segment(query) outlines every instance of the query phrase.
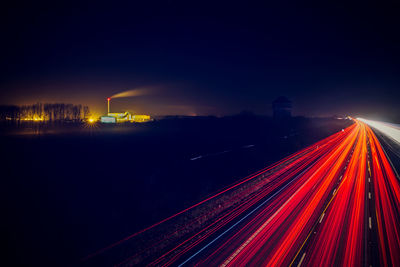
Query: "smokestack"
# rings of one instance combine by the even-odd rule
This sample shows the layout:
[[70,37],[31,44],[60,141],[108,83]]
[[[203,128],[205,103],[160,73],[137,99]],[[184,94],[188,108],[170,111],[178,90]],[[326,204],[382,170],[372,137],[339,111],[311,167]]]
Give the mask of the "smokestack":
[[108,112],[107,116],[110,112],[110,98],[107,98],[107,102]]

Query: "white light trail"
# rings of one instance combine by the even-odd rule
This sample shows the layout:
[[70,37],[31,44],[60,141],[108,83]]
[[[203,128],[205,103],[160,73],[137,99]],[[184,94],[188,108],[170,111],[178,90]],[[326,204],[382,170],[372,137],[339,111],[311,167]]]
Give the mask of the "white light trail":
[[356,118],[359,120],[378,130],[384,134],[391,138],[400,144],[400,126],[398,125],[384,122],[369,120],[361,118]]

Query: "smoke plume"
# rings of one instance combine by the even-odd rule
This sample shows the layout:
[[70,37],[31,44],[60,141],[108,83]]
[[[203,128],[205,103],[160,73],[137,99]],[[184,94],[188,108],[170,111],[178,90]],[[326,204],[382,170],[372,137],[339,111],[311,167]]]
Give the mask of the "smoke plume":
[[118,98],[133,97],[145,95],[150,93],[150,91],[149,89],[145,89],[139,88],[141,89],[135,89],[124,91],[113,95],[109,98]]

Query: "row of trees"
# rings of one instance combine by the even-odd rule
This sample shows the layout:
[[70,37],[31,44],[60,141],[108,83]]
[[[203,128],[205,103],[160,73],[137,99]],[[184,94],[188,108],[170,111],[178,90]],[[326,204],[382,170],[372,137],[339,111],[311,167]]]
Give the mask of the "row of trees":
[[13,105],[9,106],[0,106],[0,121],[19,121],[32,120],[52,122],[65,122],[63,121],[79,122],[88,119],[90,116],[90,110],[88,106],[77,105],[60,103],[50,104],[52,103],[38,103],[31,105],[17,106]]

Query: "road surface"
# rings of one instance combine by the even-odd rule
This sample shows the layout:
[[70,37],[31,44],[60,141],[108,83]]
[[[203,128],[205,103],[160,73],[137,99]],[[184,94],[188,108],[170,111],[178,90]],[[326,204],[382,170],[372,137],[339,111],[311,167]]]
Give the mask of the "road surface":
[[364,121],[354,120],[354,124],[331,136],[284,159],[279,162],[220,191],[201,202],[160,222],[94,253],[85,258],[83,262],[88,264],[97,258],[105,257],[109,251],[119,251],[116,266],[134,265],[172,266],[245,266],[319,266],[323,265],[342,266],[400,266],[400,186],[397,174],[381,143],[385,135],[380,131],[380,141],[372,129]]

